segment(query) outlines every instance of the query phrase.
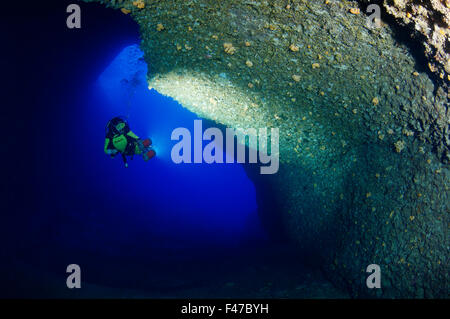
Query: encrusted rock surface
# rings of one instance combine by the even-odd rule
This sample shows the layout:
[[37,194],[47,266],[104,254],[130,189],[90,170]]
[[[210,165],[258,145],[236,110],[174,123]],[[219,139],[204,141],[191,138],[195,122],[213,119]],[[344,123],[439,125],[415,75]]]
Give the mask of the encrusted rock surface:
[[447,87],[450,82],[450,0],[379,0],[375,1],[365,0],[360,0],[363,4],[378,3],[382,4],[388,14],[395,18],[398,23],[407,27],[412,37],[416,38],[416,40],[422,43],[425,54],[429,61],[428,68],[440,78]]
[[[449,297],[448,259],[449,251],[448,234],[450,205],[449,190],[449,95],[443,86],[436,86],[426,73],[420,72],[407,48],[396,42],[389,27],[368,28],[364,14],[356,14],[357,3],[337,0],[317,1],[241,1],[190,0],[177,2],[161,0],[137,1],[100,1],[131,16],[140,26],[145,59],[149,66],[149,88],[172,97],[197,114],[228,126],[245,128],[276,127],[280,128],[280,172],[270,180],[276,190],[273,195],[282,203],[280,209],[286,228],[301,250],[309,253],[339,287],[347,289],[353,296],[415,297]],[[382,268],[383,290],[368,290],[365,284],[366,267],[374,262]]]

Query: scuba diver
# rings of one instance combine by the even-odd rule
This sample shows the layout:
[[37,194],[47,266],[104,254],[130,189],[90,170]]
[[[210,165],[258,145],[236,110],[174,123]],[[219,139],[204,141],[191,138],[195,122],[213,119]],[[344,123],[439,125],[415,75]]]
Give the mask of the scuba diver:
[[151,147],[152,142],[149,138],[142,140],[131,131],[127,122],[127,121],[120,117],[115,117],[109,121],[106,127],[106,135],[104,148],[104,152],[114,158],[117,153],[121,153],[125,166],[128,167],[127,156],[131,156],[132,160],[134,155],[142,155],[145,161],[147,161],[156,155],[155,151]]

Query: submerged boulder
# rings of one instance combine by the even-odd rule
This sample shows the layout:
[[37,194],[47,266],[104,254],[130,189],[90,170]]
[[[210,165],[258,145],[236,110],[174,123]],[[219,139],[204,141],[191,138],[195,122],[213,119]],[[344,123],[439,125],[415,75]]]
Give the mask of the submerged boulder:
[[[149,88],[171,97],[199,115],[230,127],[241,128],[277,127],[280,131],[280,170],[270,181],[286,231],[310,260],[323,268],[331,281],[355,296],[412,297],[448,297],[448,232],[450,206],[449,191],[449,97],[446,89],[434,82],[418,67],[408,48],[396,41],[390,28],[383,24],[378,28],[368,27],[365,15],[355,11],[356,3],[336,0],[318,1],[294,0],[249,1],[235,0],[189,0],[176,2],[160,0],[144,1],[98,1],[132,16],[140,27],[144,57],[149,67],[148,78]],[[366,285],[366,267],[371,264],[379,264],[382,272],[382,289],[368,289]]]

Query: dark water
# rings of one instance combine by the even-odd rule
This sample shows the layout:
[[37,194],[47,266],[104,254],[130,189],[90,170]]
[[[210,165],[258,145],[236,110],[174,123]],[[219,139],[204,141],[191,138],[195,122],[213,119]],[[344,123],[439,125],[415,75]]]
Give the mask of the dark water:
[[[8,119],[6,131],[14,133],[6,136],[4,200],[3,216],[2,283],[4,297],[316,297],[338,297],[343,296],[326,282],[319,270],[307,269],[305,257],[297,256],[293,247],[284,238],[281,228],[273,228],[277,223],[274,208],[256,199],[256,189],[264,189],[264,185],[253,184],[241,164],[205,164],[175,165],[170,158],[170,133],[175,127],[191,128],[197,116],[184,109],[174,101],[147,89],[145,79],[146,67],[130,46],[139,43],[137,26],[130,18],[94,4],[83,12],[83,28],[77,31],[65,29],[65,3],[48,10],[30,7],[19,16],[2,19],[2,30],[15,26],[14,32],[6,34],[13,49],[6,51],[4,87],[8,107],[2,109],[2,118]],[[132,131],[142,137],[151,136],[158,156],[147,163],[136,157],[126,170],[118,157],[112,161],[103,152],[105,122],[117,115],[128,115]],[[84,289],[74,292],[65,288],[66,266],[73,263],[80,264]],[[215,124],[204,120],[205,128]],[[135,58],[134,64],[125,56]]]

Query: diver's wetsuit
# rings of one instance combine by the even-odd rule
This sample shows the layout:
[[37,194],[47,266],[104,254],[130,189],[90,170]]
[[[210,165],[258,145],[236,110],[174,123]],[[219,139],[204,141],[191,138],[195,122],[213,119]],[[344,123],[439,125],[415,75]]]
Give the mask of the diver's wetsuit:
[[155,151],[150,148],[152,142],[149,138],[142,140],[130,130],[127,121],[119,117],[116,117],[109,121],[106,128],[106,134],[104,150],[105,152],[113,157],[119,152],[121,153],[125,166],[128,167],[127,160],[127,156],[131,156],[133,159],[133,154],[142,155],[145,161],[147,161],[156,155]]
[[141,151],[138,146],[139,137],[134,134],[130,129],[127,123],[125,123],[125,126],[122,132],[114,132],[112,129],[107,132],[105,143],[105,153],[108,150],[115,150],[121,153],[124,163],[127,164],[127,160],[126,156],[131,156],[141,153]]

